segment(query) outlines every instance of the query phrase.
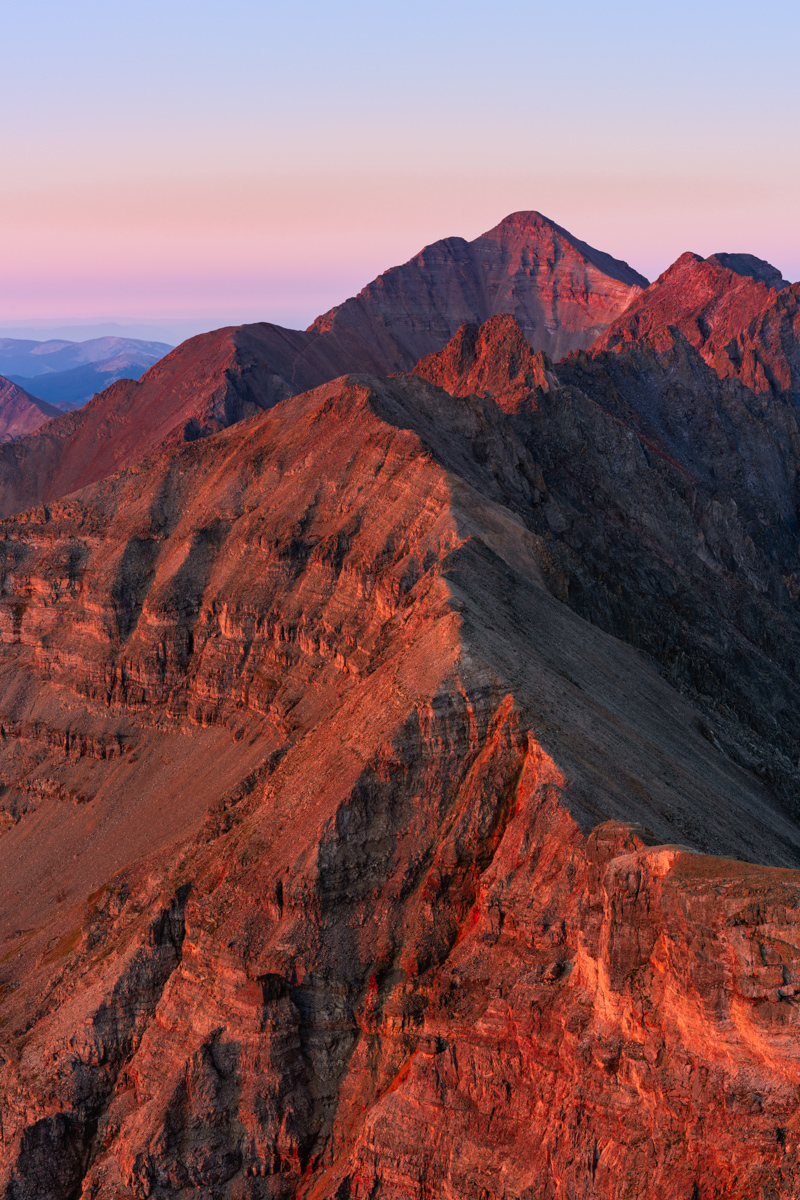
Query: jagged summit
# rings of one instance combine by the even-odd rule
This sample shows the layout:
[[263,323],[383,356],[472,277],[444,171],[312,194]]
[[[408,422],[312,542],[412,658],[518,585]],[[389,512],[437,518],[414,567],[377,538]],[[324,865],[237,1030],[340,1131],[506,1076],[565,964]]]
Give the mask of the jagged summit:
[[373,357],[370,370],[410,370],[422,356],[440,349],[464,322],[482,323],[501,312],[515,315],[532,347],[557,359],[576,348],[584,348],[643,290],[648,281],[625,263],[589,246],[537,211],[515,212],[473,241],[453,236],[428,245],[408,262],[383,273],[356,296],[317,318],[307,332],[323,337],[336,337]]
[[736,377],[755,391],[800,394],[800,284],[787,284],[775,267],[753,256],[742,254],[716,254],[707,259],[689,251],[680,256],[647,290],[635,297],[628,309],[609,325],[592,346],[593,353],[623,347],[636,340],[669,337],[671,329],[679,331],[721,377]]
[[481,326],[471,323],[464,324],[443,349],[422,359],[413,372],[454,396],[474,395],[495,400],[504,410],[512,410],[529,398],[537,388],[547,389],[554,377],[549,359],[543,352],[534,353],[516,318],[508,314],[501,314],[491,318]]

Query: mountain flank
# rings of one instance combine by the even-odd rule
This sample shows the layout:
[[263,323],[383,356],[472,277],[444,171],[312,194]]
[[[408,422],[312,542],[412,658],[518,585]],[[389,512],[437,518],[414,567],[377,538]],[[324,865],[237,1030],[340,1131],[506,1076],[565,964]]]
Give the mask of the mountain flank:
[[[760,777],[720,748],[701,711],[628,645],[593,626],[553,593],[551,535],[536,533],[536,513],[562,507],[511,417],[491,399],[452,397],[424,379],[349,376],[111,477],[72,498],[3,522],[3,904],[3,1186],[13,1197],[266,1196],[409,1196],[420,1185],[469,1193],[533,1195],[558,1173],[579,1194],[675,1196],[718,1185],[741,1200],[763,1183],[789,1197],[799,1180],[774,1128],[796,1137],[799,873],[800,824]],[[616,476],[661,475],[622,433],[603,449]]]
[[535,346],[557,354],[588,345],[648,282],[625,264],[587,246],[538,213],[517,213],[471,243],[455,237],[432,244],[405,265],[386,272],[355,297],[319,319],[305,332],[260,323],[193,337],[162,360],[138,381],[119,380],[75,415],[68,416],[47,430],[47,436],[19,443],[12,452],[0,453],[0,513],[7,515],[53,499],[103,477],[175,440],[204,437],[255,411],[353,370],[388,373],[411,370],[422,355],[441,349],[465,321],[482,322],[497,312],[514,311]]
[[136,382],[125,381],[0,453],[0,907],[0,1196],[7,1200],[579,1200],[794,1200],[800,1192],[800,435],[794,375],[796,287],[751,255],[684,256],[653,286],[538,215],[525,212],[478,239],[438,242],[302,332],[257,324],[191,338]]
[[30,394],[13,382],[0,376],[0,442],[9,442],[33,432],[46,422],[61,415],[60,410],[35,396]]
[[553,590],[579,615],[643,651],[675,685],[704,709],[707,732],[734,757],[757,771],[792,810],[800,813],[800,778],[795,751],[800,735],[795,697],[800,675],[800,645],[795,622],[799,567],[797,531],[800,438],[796,407],[784,397],[759,398],[735,379],[720,379],[683,337],[672,330],[660,346],[645,340],[609,351],[575,354],[555,366],[542,354],[534,355],[513,317],[496,317],[480,328],[465,326],[443,351],[422,361],[416,371],[454,395],[489,397],[508,415],[517,433],[541,468],[546,487],[528,522],[548,542],[545,571]]

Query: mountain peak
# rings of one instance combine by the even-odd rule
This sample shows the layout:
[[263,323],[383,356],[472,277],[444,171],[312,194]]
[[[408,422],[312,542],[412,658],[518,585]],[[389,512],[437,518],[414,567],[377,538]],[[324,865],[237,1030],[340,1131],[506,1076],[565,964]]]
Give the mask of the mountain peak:
[[737,377],[756,392],[783,391],[797,386],[800,374],[796,351],[797,331],[800,326],[800,285],[786,284],[777,268],[753,255],[720,253],[705,259],[691,252],[684,253],[604,331],[592,347],[592,353],[621,348],[640,338],[653,339],[676,327],[709,364],[723,377]]
[[364,368],[381,373],[410,371],[421,358],[442,348],[464,323],[482,324],[502,312],[515,316],[534,351],[542,350],[555,360],[576,349],[585,348],[648,286],[648,280],[624,262],[588,245],[536,210],[514,212],[473,241],[451,236],[430,244],[408,262],[384,272],[357,295],[318,317],[306,332],[352,348],[358,343]]
[[617,259],[605,252],[596,249],[572,234],[550,218],[535,210],[521,210],[510,214],[490,230],[483,234],[477,241],[488,239],[513,243],[521,241],[535,241],[544,236],[554,237],[574,250],[605,275],[626,285],[643,289],[649,286],[647,278],[629,266],[627,262]]
[[533,397],[537,389],[547,390],[555,380],[548,357],[542,352],[534,353],[515,317],[507,314],[498,314],[482,325],[464,324],[442,350],[422,358],[413,372],[454,396],[474,395],[495,400],[505,411],[515,411],[526,401],[535,404]]

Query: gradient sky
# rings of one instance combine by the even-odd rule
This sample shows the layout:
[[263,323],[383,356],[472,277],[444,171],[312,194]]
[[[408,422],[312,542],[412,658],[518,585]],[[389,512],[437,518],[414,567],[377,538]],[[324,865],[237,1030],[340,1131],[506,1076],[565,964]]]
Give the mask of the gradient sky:
[[653,278],[682,252],[746,251],[769,258],[792,280],[800,279],[800,2],[791,0],[753,4],[699,0],[652,5],[626,0],[495,0],[492,7],[467,0],[277,4],[267,0],[0,0],[0,127],[4,157],[0,181],[0,325],[99,320],[179,322],[197,329],[259,318],[299,326],[434,239],[453,234],[472,238],[515,209],[537,209]]

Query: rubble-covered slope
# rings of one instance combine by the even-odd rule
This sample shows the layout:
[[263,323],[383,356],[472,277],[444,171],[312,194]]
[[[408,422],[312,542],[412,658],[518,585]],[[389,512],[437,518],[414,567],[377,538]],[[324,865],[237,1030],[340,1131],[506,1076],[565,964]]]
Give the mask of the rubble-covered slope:
[[800,443],[794,405],[786,396],[756,395],[737,380],[720,378],[676,330],[609,352],[578,353],[554,366],[542,355],[534,355],[513,317],[496,318],[480,329],[465,328],[441,354],[424,360],[416,370],[460,395],[475,392],[496,400],[543,471],[541,503],[534,508],[530,525],[548,541],[543,566],[552,590],[582,616],[647,653],[673,683],[700,703],[710,722],[706,732],[735,759],[755,769],[792,811],[800,810],[800,777],[797,766],[799,672],[797,510]]
[[[800,825],[758,775],[722,751],[704,716],[633,649],[585,620],[554,595],[553,533],[536,528],[563,508],[521,423],[553,396],[552,421],[575,422],[564,394],[559,417],[554,386],[508,414],[492,398],[454,398],[423,379],[348,377],[291,400],[215,436],[175,448],[66,500],[3,522],[2,731],[3,880],[0,1185],[6,1198],[421,1197],[425,1195],[788,1198],[798,1192],[797,1022]],[[661,498],[670,482],[618,420],[598,409],[608,470]],[[678,544],[692,515],[676,504],[664,518]]]

